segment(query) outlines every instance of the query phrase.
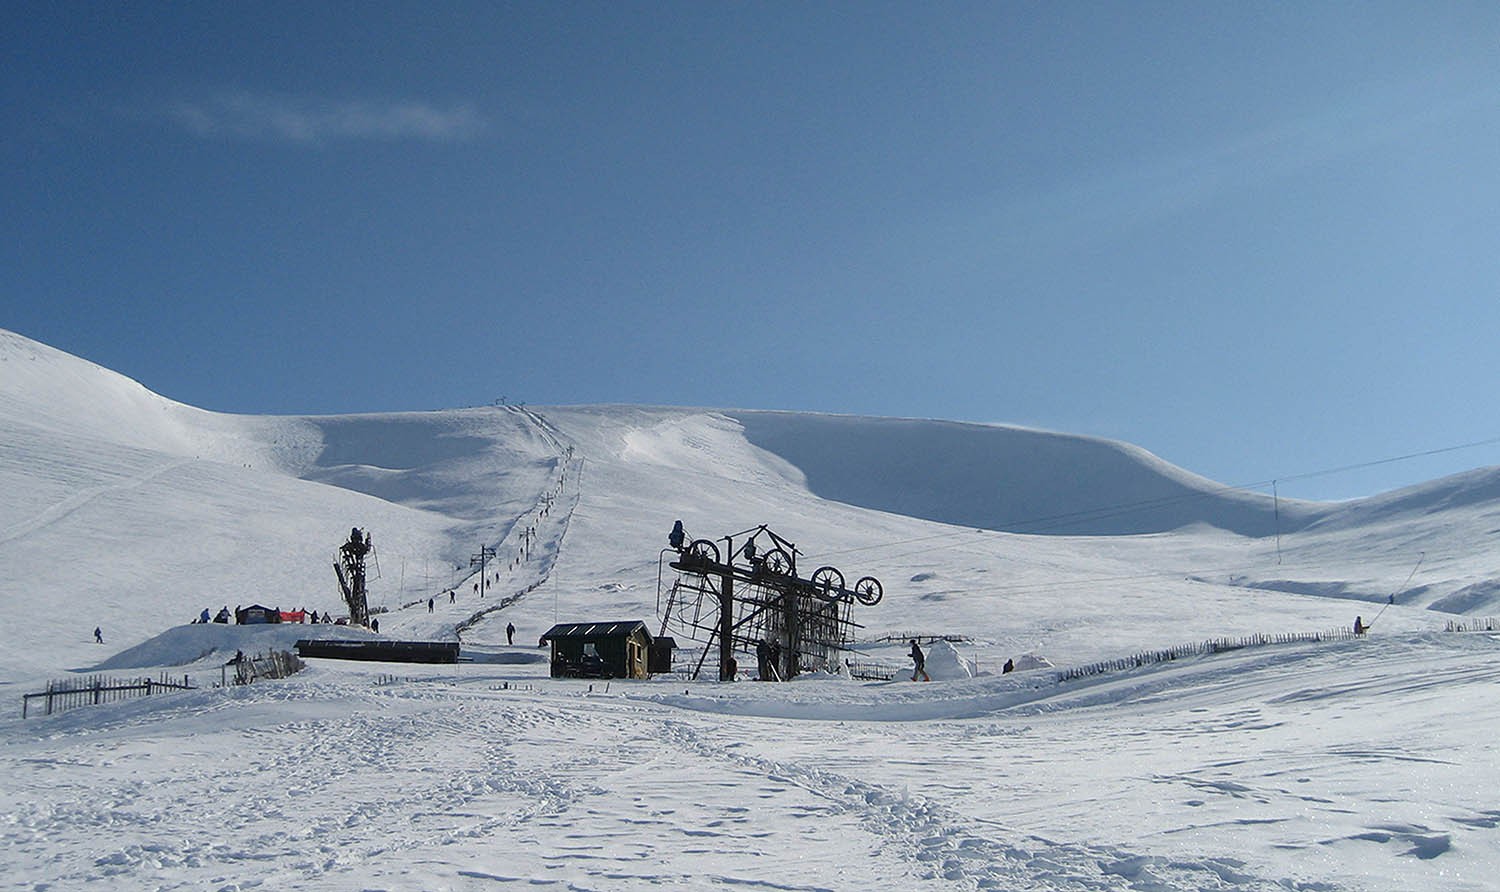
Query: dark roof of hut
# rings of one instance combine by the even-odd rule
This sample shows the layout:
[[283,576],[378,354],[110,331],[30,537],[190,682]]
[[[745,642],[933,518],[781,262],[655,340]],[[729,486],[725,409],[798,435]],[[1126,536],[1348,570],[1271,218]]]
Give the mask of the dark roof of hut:
[[562,639],[592,640],[628,636],[638,628],[645,633],[647,638],[651,637],[643,620],[627,621],[563,623],[555,625],[540,638],[544,641]]

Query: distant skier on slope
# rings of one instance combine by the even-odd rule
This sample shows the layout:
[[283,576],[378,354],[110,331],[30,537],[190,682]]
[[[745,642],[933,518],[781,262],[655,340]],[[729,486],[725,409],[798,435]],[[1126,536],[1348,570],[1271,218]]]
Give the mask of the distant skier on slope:
[[104,643],[102,636],[102,628],[96,626],[96,629],[94,631],[94,635],[96,643],[100,644]]
[[910,657],[914,663],[914,671],[912,677],[912,681],[917,681],[920,675],[922,681],[930,681],[930,678],[925,670],[925,656],[916,639],[911,639]]
[[512,623],[508,623],[506,627],[507,643],[509,645],[513,645],[513,639],[515,631],[515,627]]

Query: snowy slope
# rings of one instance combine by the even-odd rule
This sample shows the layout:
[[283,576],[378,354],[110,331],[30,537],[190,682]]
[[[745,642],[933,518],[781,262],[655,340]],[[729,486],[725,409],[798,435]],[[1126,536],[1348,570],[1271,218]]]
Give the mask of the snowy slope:
[[[1009,531],[1079,535],[1126,535],[1174,530],[1199,522],[1251,536],[1273,535],[1278,528],[1277,508],[1268,496],[1233,490],[1179,469],[1134,446],[1113,441],[999,425],[767,412],[735,412],[751,442],[787,459],[806,475],[808,485],[817,495],[866,507],[957,525]],[[1316,504],[1286,500],[1279,505],[1279,524],[1283,533],[1300,529],[1324,513]]]
[[[0,338],[0,689],[18,693],[74,668],[187,672],[207,679],[246,636],[303,632],[180,627],[204,607],[243,604],[336,609],[333,553],[353,525],[373,531],[380,561],[370,591],[386,636],[460,639],[479,662],[452,667],[320,665],[289,682],[88,709],[42,720],[0,719],[1,875],[66,887],[100,881],[117,888],[487,888],[525,880],[589,888],[856,887],[1103,889],[1483,887],[1495,868],[1492,752],[1497,715],[1484,696],[1496,641],[1436,632],[1451,614],[1500,614],[1500,570],[1490,542],[1500,511],[1500,472],[1489,468],[1370,499],[1332,505],[1282,503],[1279,528],[1263,497],[1228,490],[1125,444],[997,426],[786,413],[596,406],[285,418],[216,415],[169,401],[110,371],[7,332]],[[865,635],[965,634],[954,659],[978,665],[980,677],[913,686],[810,677],[791,685],[719,685],[674,677],[604,689],[546,679],[534,639],[557,620],[639,618],[655,626],[660,560],[673,520],[712,539],[764,523],[798,543],[801,563],[882,578],[886,600],[855,612]],[[1258,649],[1061,685],[1047,671],[990,675],[1005,659],[1031,653],[1065,666],[1214,637],[1348,627],[1356,614],[1381,618],[1368,641]],[[904,647],[869,643],[862,658],[902,666]],[[470,556],[494,548],[482,599]]]
[[[766,522],[801,545],[809,560],[883,578],[892,596],[864,621],[875,631],[983,629],[985,639],[1007,648],[1055,648],[1087,658],[1088,624],[1105,600],[1114,627],[1144,647],[1157,638],[1160,621],[1180,623],[1180,638],[1255,631],[1261,618],[1283,612],[1298,625],[1343,625],[1353,618],[1305,594],[1382,601],[1400,586],[1423,551],[1430,552],[1402,603],[1483,614],[1500,602],[1500,573],[1481,548],[1493,524],[1500,476],[1487,469],[1392,495],[1329,506],[1283,503],[1278,538],[1264,497],[1227,490],[1127,445],[1020,429],[892,419],[620,407],[478,409],[393,415],[289,418],[224,416],[173,403],[110,371],[6,332],[0,338],[0,480],[9,496],[0,507],[0,556],[9,568],[0,597],[17,612],[8,647],[0,649],[0,675],[88,665],[94,624],[106,628],[111,644],[132,645],[207,608],[252,603],[326,610],[340,606],[330,567],[334,550],[354,525],[374,531],[380,565],[372,593],[376,606],[395,607],[476,583],[468,560],[482,546],[499,547],[502,596],[547,578],[571,523],[587,554],[561,564],[556,590],[510,609],[530,630],[581,611],[650,616],[655,611],[657,558],[673,519],[710,538]],[[447,614],[409,620],[438,635],[486,606],[454,602]],[[533,561],[510,572],[528,529],[542,526]],[[571,462],[588,480],[560,493]],[[1003,532],[1008,526],[1050,533],[1042,538]],[[546,498],[564,502],[542,518]]]

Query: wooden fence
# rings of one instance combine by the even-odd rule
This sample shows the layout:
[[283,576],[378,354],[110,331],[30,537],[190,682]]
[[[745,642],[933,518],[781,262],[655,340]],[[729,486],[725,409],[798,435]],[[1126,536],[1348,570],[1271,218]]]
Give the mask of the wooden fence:
[[33,700],[42,701],[41,714],[49,715],[79,706],[103,704],[163,692],[195,689],[187,675],[180,682],[163,675],[159,679],[141,678],[126,680],[95,676],[49,681],[43,692],[23,694],[23,718],[29,717],[29,709]]
[[480,610],[472,615],[467,619],[455,625],[455,633],[460,634],[483,620],[487,615],[516,603],[546,582],[545,578],[533,583],[509,596],[503,598],[493,605]]
[[249,656],[239,653],[221,667],[221,677],[220,686],[250,684],[258,680],[285,678],[305,668],[305,663],[294,653],[286,651],[272,651],[253,656]]
[[1236,638],[1221,638],[1159,650],[1143,652],[1127,657],[1070,667],[1057,672],[1056,679],[1059,683],[1105,673],[1125,670],[1199,655],[1225,652],[1247,648],[1283,644],[1328,642],[1352,639],[1357,635],[1350,629],[1336,629],[1322,632],[1304,633],[1260,634]]
[[1489,617],[1464,620],[1448,620],[1445,631],[1450,632],[1500,632],[1500,618]]
[[890,664],[871,661],[845,660],[845,666],[846,670],[851,678],[869,681],[889,681],[895,678],[901,669]]
[[956,634],[907,633],[891,633],[874,638],[866,639],[861,643],[906,643],[915,640],[924,645],[929,645],[938,641],[945,641],[956,644],[965,643],[970,643],[974,640],[968,636]]

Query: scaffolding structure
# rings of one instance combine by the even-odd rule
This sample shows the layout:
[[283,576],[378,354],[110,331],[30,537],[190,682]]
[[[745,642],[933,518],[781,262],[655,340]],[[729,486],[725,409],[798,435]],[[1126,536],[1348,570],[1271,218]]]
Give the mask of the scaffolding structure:
[[841,571],[831,566],[821,566],[804,579],[797,571],[798,548],[763,525],[715,540],[701,539],[689,541],[678,523],[661,558],[677,574],[669,581],[659,572],[657,611],[662,620],[662,635],[670,629],[705,646],[693,675],[695,679],[717,644],[720,681],[734,680],[738,673],[737,654],[754,654],[761,680],[786,680],[811,670],[838,671],[860,625],[851,616],[854,603],[872,606],[884,597],[880,582],[872,576],[861,577],[851,589]]
[[349,624],[357,626],[369,626],[370,617],[367,599],[366,557],[373,554],[374,548],[370,534],[353,527],[349,539],[339,548],[339,560],[333,564],[341,592],[349,609]]

